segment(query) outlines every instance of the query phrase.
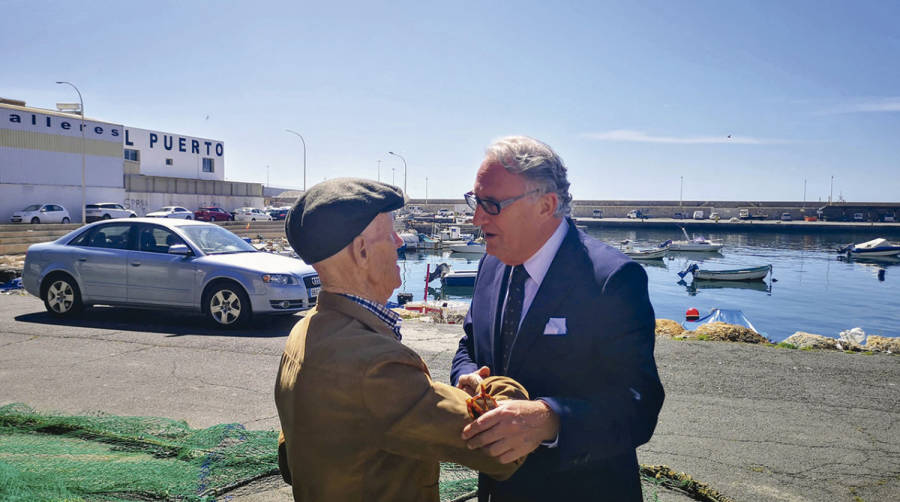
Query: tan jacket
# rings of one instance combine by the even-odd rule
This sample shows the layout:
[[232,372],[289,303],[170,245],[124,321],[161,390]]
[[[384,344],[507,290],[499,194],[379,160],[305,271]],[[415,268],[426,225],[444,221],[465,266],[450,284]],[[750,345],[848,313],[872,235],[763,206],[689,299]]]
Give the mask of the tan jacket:
[[[287,341],[276,381],[275,398],[283,431],[283,441],[279,442],[279,464],[286,479],[291,479],[295,501],[438,501],[439,460],[458,462],[500,479],[508,478],[522,462],[503,465],[480,450],[468,450],[460,437],[461,430],[469,421],[465,402],[468,395],[460,389],[432,381],[425,363],[415,352],[399,342],[385,323],[364,308],[341,296],[322,292],[315,309],[294,327]],[[486,379],[489,392],[498,397],[527,399],[527,393],[521,385],[505,376]]]

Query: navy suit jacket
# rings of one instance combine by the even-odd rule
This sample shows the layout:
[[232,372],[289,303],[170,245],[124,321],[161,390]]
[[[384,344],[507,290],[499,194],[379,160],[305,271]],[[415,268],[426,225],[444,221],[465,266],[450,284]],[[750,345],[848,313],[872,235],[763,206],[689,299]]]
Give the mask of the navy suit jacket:
[[[635,448],[651,438],[664,397],[653,353],[654,347],[655,316],[648,295],[645,269],[613,248],[582,233],[568,219],[569,230],[523,320],[513,346],[506,375],[522,383],[534,399],[543,399],[560,418],[558,447],[539,446],[511,478],[500,483],[482,475],[479,481],[481,496],[490,491],[492,501],[515,500],[642,500]],[[465,332],[451,366],[451,381],[455,386],[460,376],[488,365],[492,375],[502,375],[499,331],[506,286],[511,269],[489,254],[480,263],[472,302],[464,324]],[[550,318],[565,319],[566,334],[543,334]]]

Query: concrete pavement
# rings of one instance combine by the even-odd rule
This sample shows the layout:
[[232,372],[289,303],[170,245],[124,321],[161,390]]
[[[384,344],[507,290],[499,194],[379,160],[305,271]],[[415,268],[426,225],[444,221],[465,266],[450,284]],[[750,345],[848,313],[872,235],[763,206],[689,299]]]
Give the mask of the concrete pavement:
[[[638,450],[641,464],[663,464],[687,473],[737,501],[900,500],[900,358],[894,355],[799,351],[737,344],[658,339],[656,356],[667,397],[654,438]],[[90,308],[80,320],[61,322],[48,316],[37,298],[4,294],[0,299],[0,405],[21,401],[39,410],[78,414],[100,411],[117,415],[160,416],[186,420],[193,428],[237,421],[252,429],[277,429],[278,421],[272,395],[277,366],[287,334],[297,317],[264,319],[247,329],[223,333],[209,329],[203,317],[195,314],[108,308]],[[423,355],[435,379],[448,381],[449,363],[461,332],[461,327],[406,322],[403,341]],[[287,488],[268,479],[234,493],[235,500],[267,501],[290,500]],[[687,500],[677,493],[661,490],[659,500]]]

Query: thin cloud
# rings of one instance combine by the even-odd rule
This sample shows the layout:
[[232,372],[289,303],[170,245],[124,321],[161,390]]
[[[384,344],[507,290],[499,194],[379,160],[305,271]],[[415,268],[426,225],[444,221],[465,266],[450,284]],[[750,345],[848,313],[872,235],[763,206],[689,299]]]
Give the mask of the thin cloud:
[[629,130],[622,129],[603,132],[581,134],[585,138],[600,141],[649,143],[695,145],[704,144],[739,144],[750,145],[781,144],[788,143],[788,141],[775,139],[768,139],[726,134],[719,136],[687,136],[683,137],[667,136],[653,136],[641,131]]
[[900,97],[894,97],[890,98],[885,98],[874,100],[865,101],[842,105],[836,107],[827,111],[826,113],[838,114],[843,113],[872,113],[895,112],[900,112]]

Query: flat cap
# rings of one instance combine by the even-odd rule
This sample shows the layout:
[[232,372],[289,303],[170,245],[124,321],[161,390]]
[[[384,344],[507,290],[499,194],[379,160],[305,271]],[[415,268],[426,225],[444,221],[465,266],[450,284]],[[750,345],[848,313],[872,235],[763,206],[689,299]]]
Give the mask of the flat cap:
[[404,196],[400,189],[380,182],[356,178],[337,178],[316,184],[299,197],[286,216],[285,232],[290,245],[305,262],[312,264],[323,260],[339,252],[364,230],[378,214],[398,209],[404,206]]

